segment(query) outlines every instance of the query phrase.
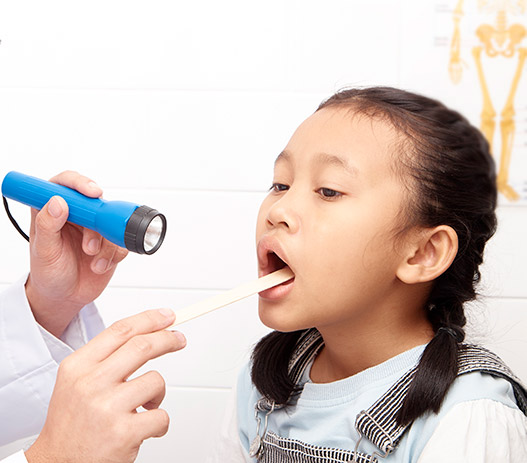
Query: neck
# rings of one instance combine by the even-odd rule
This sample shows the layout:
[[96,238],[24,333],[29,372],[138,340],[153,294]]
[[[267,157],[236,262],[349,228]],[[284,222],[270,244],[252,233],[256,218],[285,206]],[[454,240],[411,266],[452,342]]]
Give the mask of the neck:
[[394,304],[387,304],[383,307],[375,310],[369,310],[360,320],[354,319],[336,326],[325,326],[317,327],[324,340],[324,347],[315,360],[311,372],[312,382],[325,383],[334,381],[354,375],[366,369],[380,364],[393,357],[419,345],[428,343],[432,338],[434,334],[432,327],[427,318],[422,304],[418,307],[410,307],[400,300]]

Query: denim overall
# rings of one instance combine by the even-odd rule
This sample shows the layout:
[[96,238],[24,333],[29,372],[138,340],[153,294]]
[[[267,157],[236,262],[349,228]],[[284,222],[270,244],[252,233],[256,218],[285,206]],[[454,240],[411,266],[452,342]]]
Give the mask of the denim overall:
[[[355,426],[360,436],[354,451],[316,446],[293,439],[283,438],[267,430],[267,418],[274,410],[284,407],[262,398],[255,404],[255,416],[257,423],[257,435],[251,444],[250,455],[260,463],[339,463],[343,462],[370,463],[379,462],[378,458],[383,458],[395,451],[405,431],[411,424],[404,426],[398,425],[395,418],[401,407],[417,368],[416,366],[403,375],[394,385],[367,410],[360,413],[356,416]],[[520,381],[501,360],[498,356],[481,347],[463,344],[458,358],[458,375],[479,371],[508,380],[512,385],[517,403],[522,412],[527,415],[527,391]],[[289,372],[297,385],[306,368],[323,346],[323,340],[317,330],[313,329],[306,332],[300,339],[289,365]],[[379,450],[370,455],[359,451],[359,444],[364,437],[372,442]]]

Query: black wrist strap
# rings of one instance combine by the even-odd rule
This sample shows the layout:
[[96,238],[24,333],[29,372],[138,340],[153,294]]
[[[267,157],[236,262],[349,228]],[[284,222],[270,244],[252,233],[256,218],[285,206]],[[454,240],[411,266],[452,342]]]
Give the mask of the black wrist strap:
[[29,237],[20,227],[12,215],[9,209],[8,202],[7,204],[7,200],[3,195],[3,202],[7,215],[9,218],[11,222],[18,232],[29,242]]

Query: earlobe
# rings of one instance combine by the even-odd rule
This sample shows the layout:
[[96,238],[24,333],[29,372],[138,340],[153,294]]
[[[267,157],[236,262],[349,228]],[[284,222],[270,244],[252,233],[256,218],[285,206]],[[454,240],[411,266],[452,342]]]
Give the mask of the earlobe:
[[396,273],[398,278],[405,283],[412,284],[432,281],[445,272],[451,265],[457,253],[458,247],[458,238],[456,233],[451,226],[442,225],[437,227],[428,229],[421,230],[412,242],[408,246],[407,252],[401,261]]

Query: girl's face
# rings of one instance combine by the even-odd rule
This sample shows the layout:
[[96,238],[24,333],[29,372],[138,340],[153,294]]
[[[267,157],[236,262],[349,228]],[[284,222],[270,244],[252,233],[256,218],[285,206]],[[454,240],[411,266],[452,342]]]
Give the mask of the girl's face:
[[258,217],[256,237],[260,277],[286,265],[296,274],[294,280],[261,293],[259,300],[259,315],[264,324],[280,331],[290,331],[315,327],[338,326],[368,322],[372,314],[389,306],[394,291],[400,290],[401,283],[396,276],[396,270],[402,259],[393,235],[401,224],[401,212],[405,203],[405,188],[394,172],[392,152],[397,140],[394,130],[384,122],[353,114],[343,108],[323,108],[302,123],[275,162],[273,187],[261,206]]

